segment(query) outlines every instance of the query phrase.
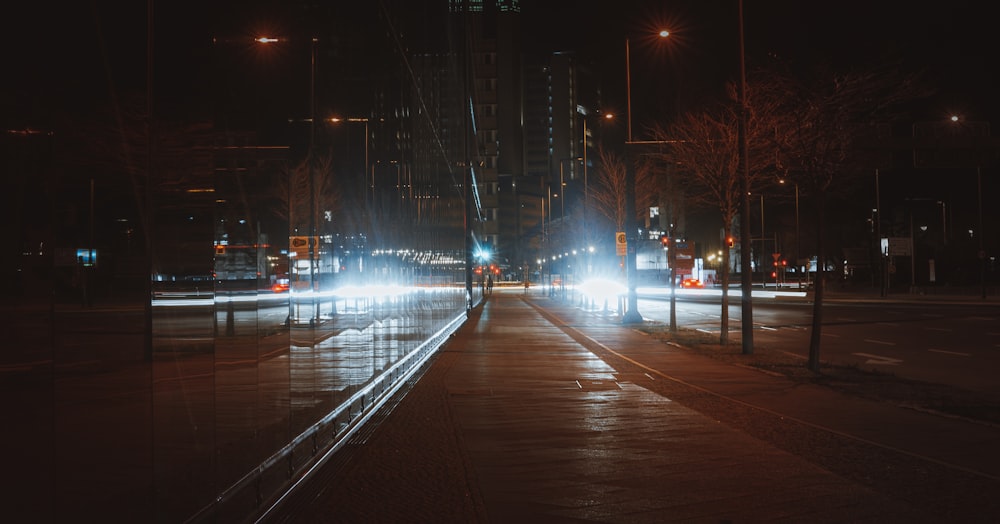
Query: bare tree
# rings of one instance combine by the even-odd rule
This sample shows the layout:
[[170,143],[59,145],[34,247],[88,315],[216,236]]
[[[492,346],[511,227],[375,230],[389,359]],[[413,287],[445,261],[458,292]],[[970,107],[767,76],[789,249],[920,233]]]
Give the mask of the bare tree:
[[[731,111],[717,110],[685,114],[667,130],[660,128],[656,130],[656,138],[670,142],[669,155],[677,173],[685,182],[690,203],[697,206],[714,207],[719,210],[725,238],[731,237],[734,219],[740,208],[740,182],[738,170],[737,114]],[[730,251],[726,248],[723,255],[722,289],[720,343],[728,344],[728,318],[730,270]]]
[[789,177],[814,200],[817,240],[817,271],[814,290],[813,315],[807,368],[818,372],[825,282],[826,248],[824,240],[825,226],[825,203],[829,194],[840,187],[845,187],[865,159],[864,151],[857,139],[870,134],[863,131],[878,123],[886,123],[899,114],[896,110],[906,103],[930,94],[913,75],[901,76],[890,71],[869,70],[842,74],[819,73],[813,80],[772,83],[770,94],[786,108],[781,114],[794,116],[774,120],[776,127],[775,140],[777,160]]
[[626,164],[622,158],[613,151],[598,147],[599,167],[596,186],[592,192],[593,207],[599,213],[608,219],[619,231],[624,229],[626,214]]
[[[735,86],[730,85],[728,90],[730,100],[682,115],[672,126],[654,128],[654,137],[666,145],[664,154],[678,176],[681,187],[688,202],[696,206],[719,209],[724,237],[731,238],[735,218],[739,214],[742,197],[742,175],[739,168],[739,111]],[[748,141],[752,146],[750,153],[749,187],[759,187],[770,173],[774,173],[773,118],[777,105],[765,96],[756,96],[760,89],[756,84],[748,93],[751,102],[748,123]],[[728,317],[730,270],[730,251],[726,248],[723,255],[722,292],[720,344],[728,344]],[[751,268],[740,268],[742,272]],[[750,242],[749,238],[740,242]]]
[[648,154],[643,158],[644,166],[651,175],[648,179],[656,185],[645,191],[647,198],[653,199],[660,198],[656,203],[660,208],[659,213],[661,220],[666,219],[665,231],[670,243],[666,252],[668,265],[671,291],[670,296],[670,332],[676,332],[678,328],[676,316],[676,294],[672,291],[676,285],[676,242],[674,242],[684,231],[679,231],[678,226],[686,209],[684,187],[680,182],[681,178],[672,164],[672,159],[663,152],[665,144],[658,144],[659,148],[655,154]]
[[[594,203],[593,208],[615,225],[618,231],[625,229],[626,217],[626,187],[627,165],[625,160],[613,151],[598,147],[599,167],[596,188],[590,193]],[[635,166],[636,219],[640,219],[649,207],[655,205],[658,197],[657,189],[657,183],[648,164],[640,163]]]
[[342,191],[334,179],[332,155],[328,155],[311,160],[306,159],[297,164],[285,168],[276,182],[273,193],[283,204],[275,207],[275,215],[289,222],[289,234],[308,233],[313,224],[318,229],[321,222],[331,221],[339,209]]

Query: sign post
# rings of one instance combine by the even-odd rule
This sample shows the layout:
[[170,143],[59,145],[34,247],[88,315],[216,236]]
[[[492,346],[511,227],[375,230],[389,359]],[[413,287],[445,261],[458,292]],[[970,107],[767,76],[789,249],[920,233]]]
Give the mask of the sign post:
[[615,236],[616,242],[616,256],[626,256],[627,252],[627,240],[625,232],[618,231]]

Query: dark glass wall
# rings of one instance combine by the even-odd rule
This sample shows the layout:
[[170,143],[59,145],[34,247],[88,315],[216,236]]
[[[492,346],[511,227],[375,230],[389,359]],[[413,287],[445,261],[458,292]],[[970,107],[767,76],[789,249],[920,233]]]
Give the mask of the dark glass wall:
[[[126,522],[241,521],[258,512],[325,450],[336,447],[361,418],[420,365],[467,316],[464,253],[444,248],[457,242],[444,234],[440,250],[365,245],[366,232],[343,232],[318,213],[314,235],[301,234],[289,220],[289,199],[276,198],[275,181],[288,174],[287,161],[252,157],[220,163],[218,149],[204,150],[193,167],[159,159],[152,183],[147,185],[140,158],[133,174],[74,176],[50,153],[61,145],[50,137],[33,137],[10,148],[5,170],[18,173],[18,187],[5,198],[11,243],[5,248],[3,307],[5,341],[0,363],[0,390],[5,398],[3,444],[11,458],[4,495],[11,521],[97,520]],[[471,303],[480,300],[477,286]]]

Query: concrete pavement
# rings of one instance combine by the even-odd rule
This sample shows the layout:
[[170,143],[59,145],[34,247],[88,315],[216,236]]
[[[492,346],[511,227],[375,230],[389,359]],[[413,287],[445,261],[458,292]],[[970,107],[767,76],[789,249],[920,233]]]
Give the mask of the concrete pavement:
[[893,405],[854,398],[820,386],[791,383],[787,378],[713,360],[663,343],[608,318],[597,317],[540,296],[499,288],[438,353],[408,394],[380,412],[376,423],[359,434],[265,520],[276,522],[922,522],[1000,521],[1000,428],[918,412]]

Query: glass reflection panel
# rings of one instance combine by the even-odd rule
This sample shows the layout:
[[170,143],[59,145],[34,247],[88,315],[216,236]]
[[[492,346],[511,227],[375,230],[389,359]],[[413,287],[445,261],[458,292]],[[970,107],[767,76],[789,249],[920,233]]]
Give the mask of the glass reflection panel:
[[[302,270],[286,203],[269,189],[284,175],[280,165],[258,162],[245,169],[197,170],[188,186],[175,180],[137,189],[140,199],[119,192],[107,197],[121,204],[102,218],[100,206],[89,207],[89,183],[55,196],[39,194],[41,208],[73,209],[75,223],[86,223],[93,208],[101,242],[92,250],[85,233],[52,229],[58,248],[25,250],[18,259],[23,274],[3,312],[12,325],[11,349],[2,355],[3,392],[16,398],[3,444],[14,450],[12,494],[32,509],[22,520],[58,521],[97,514],[114,521],[185,521],[227,515],[243,521],[258,502],[254,475],[263,467],[272,468],[260,497],[269,498],[289,471],[281,456],[298,437],[320,425],[331,439],[385,388],[385,374],[412,358],[422,344],[465,311],[467,300],[460,254],[373,253],[363,235],[344,235],[324,221]],[[447,259],[446,269],[427,262],[437,257]],[[128,180],[117,181],[118,191],[133,189]],[[95,184],[97,199],[108,184]]]

